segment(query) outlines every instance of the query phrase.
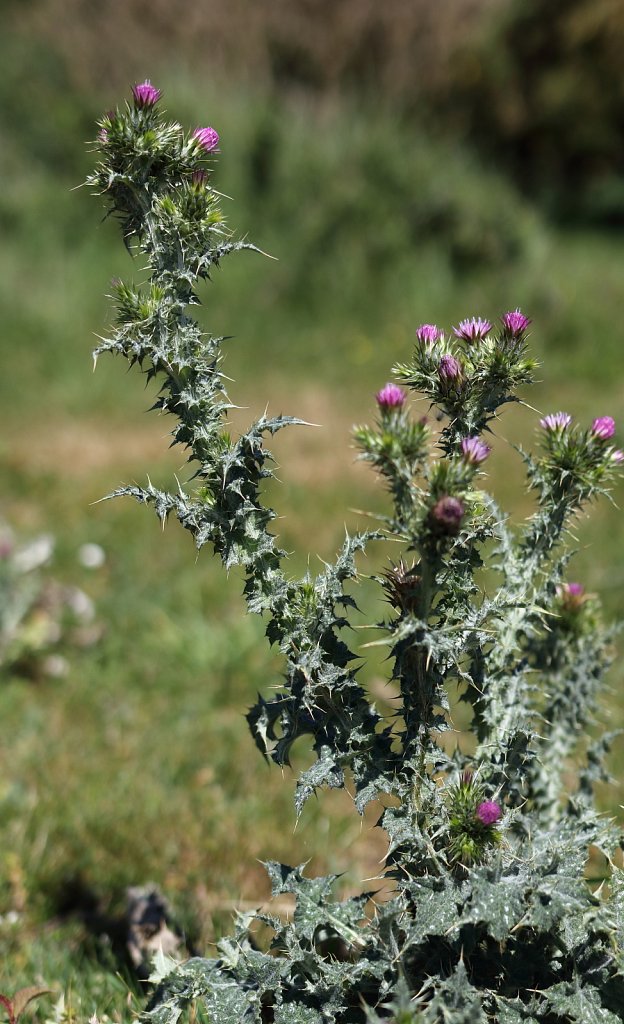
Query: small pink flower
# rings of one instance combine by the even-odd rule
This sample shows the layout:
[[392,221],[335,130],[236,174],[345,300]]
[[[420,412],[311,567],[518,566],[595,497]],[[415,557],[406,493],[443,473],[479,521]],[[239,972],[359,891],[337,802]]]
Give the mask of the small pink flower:
[[200,146],[207,152],[213,151],[219,145],[219,135],[216,130],[211,127],[196,128],[193,133],[193,137],[197,140]]
[[387,383],[376,395],[376,400],[381,410],[385,410],[401,408],[405,402],[406,398],[405,391],[393,383]]
[[441,359],[438,368],[438,375],[442,382],[456,381],[461,375],[461,366],[457,359],[452,354],[444,354]]
[[592,424],[591,433],[594,438],[601,440],[607,440],[614,436],[615,430],[615,422],[613,418],[609,416],[604,416],[595,419]]
[[514,311],[510,311],[504,314],[501,318],[503,326],[509,334],[516,338],[524,333],[532,321],[522,313],[517,307]]
[[483,801],[478,806],[476,810],[476,816],[484,826],[490,826],[496,823],[501,817],[502,812],[499,804],[494,801]]
[[557,412],[559,413],[549,414],[540,420],[540,426],[549,433],[555,433],[562,432],[570,425],[572,418],[567,412]]
[[482,441],[478,436],[468,438],[464,438],[461,442],[462,455],[465,462],[472,465],[477,465],[484,461],[489,455],[491,448]]
[[492,329],[492,325],[489,321],[474,317],[461,321],[457,328],[453,329],[456,336],[461,339],[472,342],[484,339]]
[[562,584],[558,586],[556,592],[563,610],[570,613],[578,613],[586,601],[585,589],[583,585],[577,582],[571,582]]
[[160,99],[162,92],[151,84],[149,79],[140,84],[136,84],[132,89],[135,103],[138,107],[149,107],[154,106],[156,102]]
[[436,325],[428,324],[423,324],[416,330],[416,336],[419,342],[426,347],[431,348],[434,346],[437,341],[443,338],[443,333]]
[[619,464],[624,462],[624,452],[618,449],[614,449],[609,456],[609,460],[615,464]]

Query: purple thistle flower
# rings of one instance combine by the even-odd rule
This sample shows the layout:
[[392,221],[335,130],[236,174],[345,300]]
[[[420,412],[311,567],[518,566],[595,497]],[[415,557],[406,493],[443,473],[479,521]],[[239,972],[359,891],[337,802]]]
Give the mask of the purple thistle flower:
[[207,152],[213,151],[217,146],[219,142],[219,136],[216,130],[211,127],[196,128],[193,133],[193,137],[197,140],[200,146]]
[[483,340],[492,329],[492,325],[489,321],[474,317],[461,321],[458,327],[454,328],[454,334],[459,338],[471,342]]
[[382,411],[401,408],[406,401],[406,395],[402,388],[393,383],[387,383],[375,396],[377,403]]
[[457,380],[461,375],[461,366],[457,359],[452,354],[444,354],[441,358],[438,368],[438,375],[441,381],[448,382]]
[[592,436],[599,440],[607,440],[614,436],[615,430],[615,422],[613,418],[609,416],[604,416],[595,419],[592,424],[591,431]]
[[436,325],[428,324],[423,324],[416,330],[416,337],[421,344],[427,347],[432,348],[437,341],[443,339],[443,333]]
[[490,826],[496,823],[501,817],[502,812],[500,806],[497,802],[488,800],[480,803],[476,809],[476,815],[480,822],[485,826]]
[[532,321],[522,313],[520,309],[516,308],[515,310],[506,312],[501,318],[503,326],[508,333],[514,337],[518,337],[524,333]]
[[624,451],[617,449],[611,451],[609,456],[609,460],[615,464],[619,464],[624,462]]
[[580,611],[586,600],[585,589],[583,585],[577,582],[565,583],[558,586],[556,592],[561,605],[562,610],[566,612],[576,614]]
[[136,84],[133,88],[133,94],[136,106],[141,107],[149,107],[154,106],[156,102],[160,99],[162,92],[151,84],[150,80],[148,79],[140,84]]
[[571,422],[572,418],[567,412],[561,412],[549,414],[540,420],[540,426],[549,433],[563,432]]
[[429,516],[431,525],[436,532],[450,536],[455,536],[459,533],[464,512],[464,505],[459,499],[453,496],[445,495],[440,498],[433,506],[430,510]]
[[464,438],[461,442],[461,446],[463,458],[467,464],[476,465],[484,461],[489,455],[491,448],[482,441],[478,436],[468,438]]

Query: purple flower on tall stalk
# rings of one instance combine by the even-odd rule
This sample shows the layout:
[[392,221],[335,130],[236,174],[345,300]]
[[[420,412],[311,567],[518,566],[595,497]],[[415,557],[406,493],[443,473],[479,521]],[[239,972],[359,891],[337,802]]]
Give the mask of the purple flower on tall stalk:
[[515,310],[506,312],[501,318],[503,326],[509,334],[516,338],[520,337],[526,330],[532,321],[522,313],[520,309],[516,308]]
[[464,438],[461,442],[462,455],[465,462],[472,465],[477,465],[484,461],[492,449],[477,436],[468,438]]
[[476,810],[476,815],[480,822],[485,826],[490,826],[496,823],[501,817],[502,812],[500,806],[497,802],[488,800],[480,803]]
[[540,420],[540,426],[549,433],[554,433],[563,432],[569,425],[572,419],[571,415],[561,411],[553,414],[549,414]]
[[136,84],[132,89],[135,103],[138,107],[151,107],[160,99],[162,92],[151,84],[149,79],[140,84]]
[[406,394],[400,387],[393,383],[387,383],[376,395],[376,400],[379,406],[382,411],[393,409],[401,408],[405,402],[406,398]]
[[457,337],[466,341],[472,342],[484,339],[492,329],[492,325],[489,321],[474,317],[461,321],[458,327],[454,328],[454,333]]
[[438,375],[441,381],[446,382],[456,381],[461,375],[461,366],[457,359],[452,354],[446,354],[441,357],[438,369]]
[[592,436],[599,440],[607,440],[614,436],[615,430],[615,422],[613,418],[609,416],[604,416],[595,419],[592,424],[591,431]]
[[211,127],[196,128],[193,133],[193,137],[197,140],[200,146],[207,152],[213,151],[217,146],[219,142],[219,135],[216,130]]
[[430,348],[434,346],[437,341],[443,338],[443,333],[436,325],[430,324],[423,324],[416,330],[416,336],[419,342],[423,345]]

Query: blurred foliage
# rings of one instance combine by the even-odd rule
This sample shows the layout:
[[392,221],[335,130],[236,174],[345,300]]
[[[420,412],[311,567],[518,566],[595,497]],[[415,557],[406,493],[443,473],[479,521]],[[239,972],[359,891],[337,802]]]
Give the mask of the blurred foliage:
[[450,124],[467,130],[471,138],[507,168],[526,191],[543,201],[551,211],[564,220],[587,219],[612,225],[624,223],[624,76],[621,69],[624,46],[624,4],[619,0],[549,0],[547,6],[539,0],[515,0],[492,19],[477,48],[465,49],[451,91]]
[[[94,95],[115,95],[130,82],[156,75],[165,67],[196,79],[218,81],[226,91],[242,86],[258,94],[293,95],[320,104],[338,96],[380,104],[431,134],[467,141],[506,168],[523,189],[562,219],[611,223],[624,221],[624,80],[619,64],[624,42],[624,6],[617,0],[481,0],[395,0],[389,5],[370,0],[233,0],[228,3],[157,0],[104,0],[95,6],[87,0],[32,0],[5,5],[3,16],[6,26],[0,93],[2,122],[18,134],[34,160],[44,157],[60,165],[68,158],[62,144],[67,130],[92,120]],[[47,117],[32,125],[32,112],[53,96]]]

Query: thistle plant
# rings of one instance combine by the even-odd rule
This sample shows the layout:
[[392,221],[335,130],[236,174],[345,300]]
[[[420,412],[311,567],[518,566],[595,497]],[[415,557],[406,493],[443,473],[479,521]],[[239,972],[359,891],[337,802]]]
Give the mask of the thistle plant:
[[[592,500],[606,493],[624,457],[613,442],[615,423],[602,415],[585,428],[563,412],[546,415],[537,425],[537,453],[520,452],[535,507],[529,520],[514,527],[483,487],[498,411],[532,381],[535,367],[526,345],[530,321],[518,308],[495,320],[468,318],[448,333],[429,323],[417,328],[412,356],[376,394],[376,421],[355,431],[356,446],[385,483],[391,505],[374,532],[347,537],[334,562],[316,576],[293,577],[270,527],[276,513],[265,504],[263,483],[273,474],[267,437],[300,421],[291,416],[261,417],[236,439],[228,428],[229,400],[221,367],[221,338],[202,333],[191,313],[200,287],[224,257],[254,245],[231,237],[210,175],[219,135],[206,126],[188,133],[159,113],[160,91],[145,82],[135,87],[132,102],[102,118],[96,144],[100,160],[89,182],[121,224],[124,242],[147,276],[146,284],[115,283],[115,324],[95,352],[121,355],[160,385],[156,408],[172,416],[172,439],[188,452],[193,471],[187,484],[166,492],[148,484],[116,490],[152,507],[163,524],[172,515],[191,533],[198,548],[212,547],[227,568],[241,566],[248,609],[265,617],[267,638],[284,656],[280,691],[258,701],[246,717],[261,755],[283,766],[297,737],[309,736],[316,759],[295,781],[295,815],[313,793],[351,784],[359,814],[376,798],[384,806],[379,822],[387,837],[387,901],[375,903],[368,892],[341,902],[333,893],[335,877],[306,878],[303,868],[267,862],[273,895],[293,894],[296,909],[290,922],[265,912],[239,917],[232,937],[219,942],[217,958],[195,958],[179,965],[160,957],[148,1016],[156,1024],[172,1024],[195,1002],[210,1023],[321,1024],[389,1021],[426,1024],[615,1023],[624,1019],[624,875],[615,858],[622,834],[594,805],[594,783],[607,777],[608,734],[594,735],[600,690],[610,660],[613,631],[603,625],[597,599],[568,577],[570,523]],[[401,701],[390,717],[381,716],[358,679],[363,656],[346,645],[346,628],[353,621],[357,557],[371,539],[389,541],[392,556],[374,578],[390,611],[373,627],[385,648]],[[438,430],[412,412],[410,393],[422,395],[439,411]],[[604,858],[604,885],[585,879],[590,846]],[[255,918],[273,934],[267,949],[259,949],[247,931]],[[460,743],[453,725],[456,693],[471,722]]]

